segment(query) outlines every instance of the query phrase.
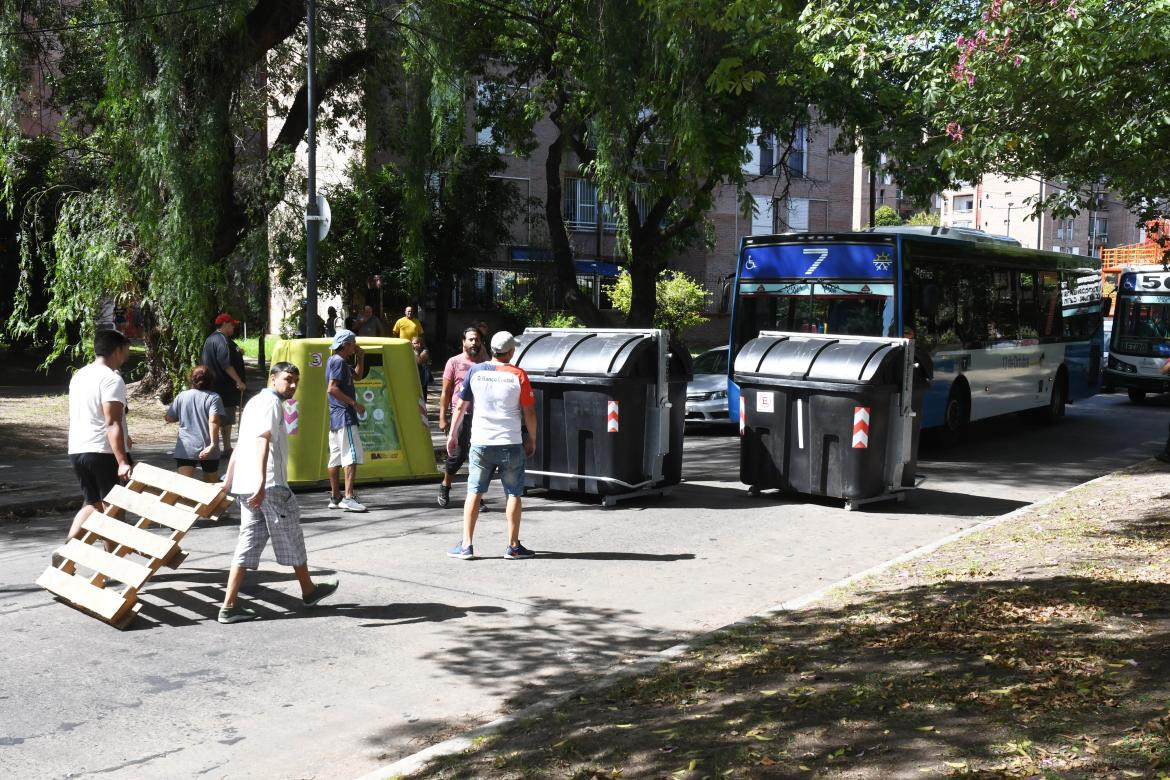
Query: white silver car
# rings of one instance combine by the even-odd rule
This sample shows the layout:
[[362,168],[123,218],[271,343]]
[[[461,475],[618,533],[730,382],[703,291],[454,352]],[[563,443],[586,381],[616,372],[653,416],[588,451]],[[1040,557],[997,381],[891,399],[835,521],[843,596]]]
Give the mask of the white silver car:
[[705,351],[693,360],[693,379],[687,386],[686,421],[697,423],[719,423],[730,424],[727,393],[728,347],[724,346]]

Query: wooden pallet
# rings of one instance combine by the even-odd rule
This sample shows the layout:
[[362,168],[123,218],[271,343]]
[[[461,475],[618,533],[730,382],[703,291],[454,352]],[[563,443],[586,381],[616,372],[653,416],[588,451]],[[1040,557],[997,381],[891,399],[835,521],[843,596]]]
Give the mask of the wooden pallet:
[[[232,500],[218,485],[183,476],[145,463],[136,464],[128,484],[115,486],[105,497],[106,512],[94,512],[84,522],[82,539],[72,539],[56,551],[65,559],[60,565],[48,567],[35,582],[72,606],[121,629],[129,625],[140,609],[138,594],[150,578],[164,565],[175,570],[188,557],[178,543],[201,517],[217,522]],[[121,583],[121,587],[110,587],[111,582]]]

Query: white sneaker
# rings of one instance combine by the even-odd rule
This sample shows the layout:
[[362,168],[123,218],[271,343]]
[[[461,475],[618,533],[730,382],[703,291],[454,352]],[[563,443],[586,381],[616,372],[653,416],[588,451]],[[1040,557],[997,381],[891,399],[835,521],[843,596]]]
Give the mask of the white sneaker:
[[363,512],[367,511],[366,506],[360,503],[353,497],[344,497],[338,504],[338,508],[339,508],[345,511],[356,512]]
[[336,498],[331,495],[328,505],[328,509],[332,509],[331,510],[340,508],[341,500],[342,499]]

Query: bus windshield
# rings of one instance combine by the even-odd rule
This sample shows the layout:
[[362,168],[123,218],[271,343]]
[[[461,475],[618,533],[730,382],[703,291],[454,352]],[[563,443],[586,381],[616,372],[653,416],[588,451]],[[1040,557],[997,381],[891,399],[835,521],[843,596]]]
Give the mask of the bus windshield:
[[860,282],[833,282],[821,280],[816,282],[742,282],[738,307],[737,348],[763,330],[772,330],[866,336],[894,336],[896,327],[894,296],[894,285],[890,283]]
[[1164,350],[1157,342],[1165,342],[1170,336],[1170,296],[1158,295],[1122,295],[1118,300],[1113,329],[1113,337],[1116,351],[1131,354],[1163,354]]

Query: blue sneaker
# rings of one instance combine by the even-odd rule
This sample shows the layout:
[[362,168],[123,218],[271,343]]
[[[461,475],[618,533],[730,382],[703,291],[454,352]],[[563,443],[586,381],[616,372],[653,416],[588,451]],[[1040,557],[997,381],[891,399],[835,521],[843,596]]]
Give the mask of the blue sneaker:
[[474,555],[473,545],[468,545],[464,546],[461,542],[446,553],[450,557],[466,560],[472,559]]
[[515,546],[508,546],[505,551],[504,558],[509,559],[526,559],[535,557],[535,553],[528,549],[518,542]]

